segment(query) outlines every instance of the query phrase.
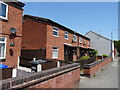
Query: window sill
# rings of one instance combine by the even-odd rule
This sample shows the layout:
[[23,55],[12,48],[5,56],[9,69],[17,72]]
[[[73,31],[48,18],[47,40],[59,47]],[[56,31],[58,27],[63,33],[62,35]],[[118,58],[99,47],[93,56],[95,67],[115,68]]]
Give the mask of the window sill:
[[69,39],[65,38],[63,39],[67,40]]
[[58,36],[52,35],[55,37],[60,37]]
[[77,41],[72,41],[73,43],[77,43]]
[[0,59],[0,62],[4,62],[6,60],[4,59]]
[[0,17],[0,21],[2,21],[7,22],[8,20],[9,19],[5,19]]
[[58,57],[54,58],[56,57],[52,58],[53,59],[58,59]]

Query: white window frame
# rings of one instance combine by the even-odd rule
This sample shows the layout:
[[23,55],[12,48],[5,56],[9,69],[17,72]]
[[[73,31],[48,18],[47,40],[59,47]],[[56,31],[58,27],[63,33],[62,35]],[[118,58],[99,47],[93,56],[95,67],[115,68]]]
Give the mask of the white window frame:
[[[64,39],[67,39],[68,40],[68,32],[66,30],[64,33]],[[65,37],[66,35],[67,37],[67,38]]]
[[5,48],[4,53],[4,57],[0,57],[0,59],[5,59],[6,57],[6,45],[7,41],[6,43],[7,39],[8,38],[2,37],[0,37],[0,38],[4,38],[6,40],[4,41],[0,41],[0,43],[5,43]]
[[[77,42],[77,36],[75,34],[73,37],[73,41],[76,42]],[[74,37],[76,37],[76,41],[75,38]]]
[[58,37],[59,36],[59,32],[57,27],[53,27],[53,31],[54,32],[54,31],[57,32],[57,35],[54,35],[54,33],[53,34],[53,36]]
[[86,45],[86,40],[84,40],[84,44]]
[[6,5],[6,17],[0,16],[0,18],[5,19],[7,20],[8,18],[8,5],[5,3],[1,1],[0,2],[1,3],[5,5]]
[[79,43],[82,43],[82,37],[79,37]]
[[[58,57],[58,49],[59,51],[58,47],[53,47],[52,50],[52,59],[57,59]],[[55,49],[53,48],[58,48],[56,49],[57,53],[57,57],[53,56],[55,54],[53,54]]]
[[88,41],[88,45],[90,45],[90,41]]

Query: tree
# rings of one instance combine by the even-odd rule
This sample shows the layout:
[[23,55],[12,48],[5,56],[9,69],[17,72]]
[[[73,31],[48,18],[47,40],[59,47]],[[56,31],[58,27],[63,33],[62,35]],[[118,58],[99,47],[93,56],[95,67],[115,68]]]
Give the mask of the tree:
[[116,39],[114,42],[115,49],[116,47],[118,54],[119,52],[119,57],[120,55],[120,40],[117,41]]

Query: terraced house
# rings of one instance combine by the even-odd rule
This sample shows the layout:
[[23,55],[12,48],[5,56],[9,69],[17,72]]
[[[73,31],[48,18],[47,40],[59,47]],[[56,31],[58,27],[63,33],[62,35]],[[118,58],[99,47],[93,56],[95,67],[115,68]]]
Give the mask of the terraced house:
[[22,27],[22,17],[23,11],[22,7],[24,7],[24,4],[20,2],[4,2],[0,1],[0,63],[2,63],[11,67],[17,67],[18,61],[18,57],[20,56],[21,44]]
[[49,19],[39,17],[28,15],[24,15],[23,23],[23,27],[22,44],[22,52],[21,56],[24,57],[29,57],[39,59],[51,59],[60,60],[71,61],[75,61],[82,56],[83,51],[88,54],[89,54],[88,51],[91,50],[90,47],[90,39],[68,28],[53,21]]

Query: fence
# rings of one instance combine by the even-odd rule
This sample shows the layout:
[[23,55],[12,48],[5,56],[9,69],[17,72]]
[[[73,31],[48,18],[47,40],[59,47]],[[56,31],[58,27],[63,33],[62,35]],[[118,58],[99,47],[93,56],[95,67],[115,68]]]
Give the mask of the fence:
[[23,50],[22,48],[21,52],[20,63],[20,65],[31,67],[30,66],[29,62],[32,60],[34,59],[32,58],[41,59],[45,59],[46,55],[46,49],[42,49],[30,50],[26,49],[28,50]]

